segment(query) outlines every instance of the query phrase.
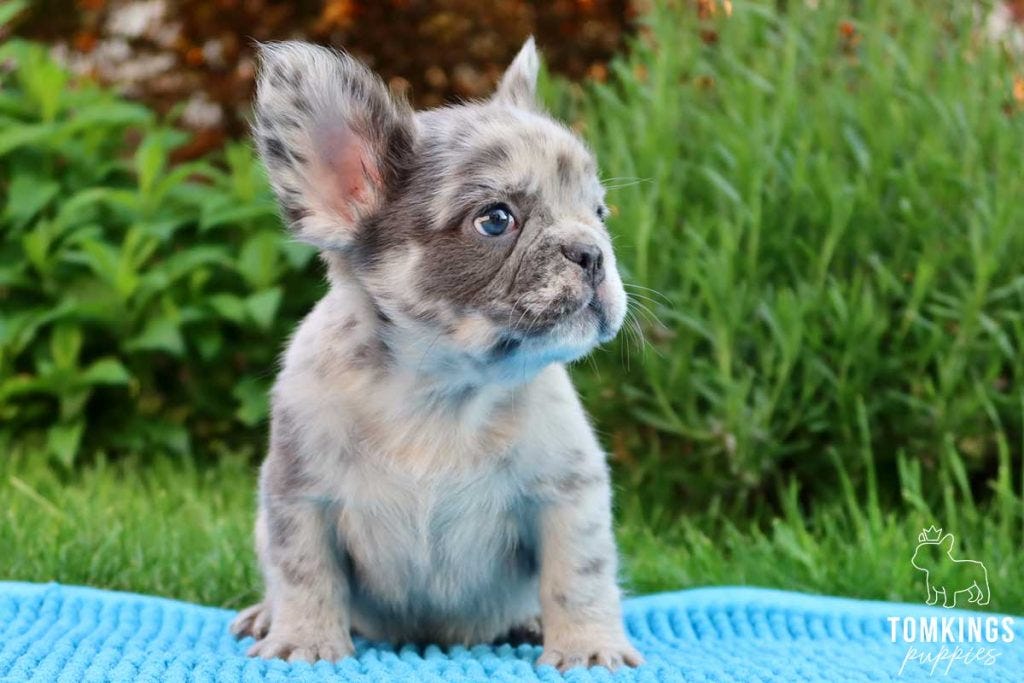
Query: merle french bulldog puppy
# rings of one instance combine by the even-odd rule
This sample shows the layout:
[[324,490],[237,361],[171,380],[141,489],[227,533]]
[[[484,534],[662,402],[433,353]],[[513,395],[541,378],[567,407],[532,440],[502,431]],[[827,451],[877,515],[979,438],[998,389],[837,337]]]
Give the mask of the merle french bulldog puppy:
[[532,38],[525,44],[489,100],[415,113],[364,66],[344,54],[298,42],[264,45],[255,111],[255,139],[293,237],[320,248],[331,286],[291,339],[273,392],[270,449],[261,471],[256,543],[266,585],[265,599],[240,613],[231,630],[258,639],[249,654],[293,660],[335,660],[353,654],[352,632],[372,639],[467,644],[532,634],[544,647],[539,663],[558,667],[639,665],[642,659],[623,633],[606,461],[564,367],[615,335],[624,318],[626,299],[604,220],[607,213],[593,155],[571,131],[545,114],[535,98],[538,57]]

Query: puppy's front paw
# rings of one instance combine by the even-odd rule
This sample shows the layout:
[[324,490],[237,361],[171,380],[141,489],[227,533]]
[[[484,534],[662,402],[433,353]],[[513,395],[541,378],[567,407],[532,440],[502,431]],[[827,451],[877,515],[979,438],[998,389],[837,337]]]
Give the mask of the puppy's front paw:
[[249,636],[259,640],[265,637],[270,627],[270,608],[265,602],[260,602],[241,611],[232,622],[230,626],[230,632],[238,638]]
[[644,663],[644,657],[624,639],[604,640],[597,638],[592,639],[582,635],[568,640],[552,639],[544,645],[542,654],[537,661],[537,665],[552,665],[562,672],[578,667],[602,666],[614,671],[624,665],[635,667]]
[[348,634],[334,636],[320,635],[311,638],[298,636],[285,632],[281,632],[271,629],[270,633],[262,640],[253,645],[248,651],[247,655],[267,659],[281,658],[291,662],[302,661],[313,663],[319,660],[337,661],[354,654],[354,647]]

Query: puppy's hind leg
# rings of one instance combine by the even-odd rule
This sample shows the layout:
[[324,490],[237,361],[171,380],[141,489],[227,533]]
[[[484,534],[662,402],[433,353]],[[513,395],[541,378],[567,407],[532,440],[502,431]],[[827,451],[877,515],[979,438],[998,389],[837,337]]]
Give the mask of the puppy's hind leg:
[[[271,610],[268,600],[264,600],[241,610],[230,625],[230,632],[238,638],[250,636],[258,640],[265,637],[270,628]],[[255,536],[257,555],[261,568],[264,568],[264,580],[266,584],[266,520],[264,515],[260,514],[257,518]]]
[[272,449],[261,471],[260,517],[264,521],[265,547],[261,554],[267,593],[264,603],[270,610],[269,629],[265,637],[250,648],[249,655],[313,662],[320,659],[338,660],[354,653],[350,632],[348,580],[336,556],[335,527],[336,508],[315,494],[316,479],[305,471],[299,440],[287,429],[280,429],[279,416],[275,415],[272,431]]
[[238,638],[250,636],[258,640],[264,638],[269,630],[270,624],[270,608],[266,602],[259,602],[241,611],[230,625],[230,632]]
[[[354,652],[349,629],[347,581],[337,566],[332,544],[328,543],[324,520],[325,510],[279,503],[269,503],[267,513],[271,529],[267,568],[267,596],[265,600],[271,611],[269,630],[265,638],[251,648],[249,654],[255,656],[314,662],[320,659],[336,661]],[[288,535],[280,535],[283,529],[288,529]]]

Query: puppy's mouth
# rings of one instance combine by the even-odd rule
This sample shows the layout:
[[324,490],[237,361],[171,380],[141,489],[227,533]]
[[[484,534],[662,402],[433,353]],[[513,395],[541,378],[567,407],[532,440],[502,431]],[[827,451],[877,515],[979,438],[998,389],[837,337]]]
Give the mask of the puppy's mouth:
[[586,311],[594,316],[597,322],[598,341],[602,343],[611,339],[615,333],[611,328],[608,319],[608,314],[605,308],[601,303],[596,293],[591,298],[586,307]]
[[520,315],[518,321],[506,326],[492,350],[492,357],[505,358],[521,351],[535,350],[541,352],[547,349],[559,348],[588,350],[595,345],[609,341],[617,332],[612,323],[608,307],[597,293],[591,293],[588,297],[570,307],[562,305],[557,313],[532,317]]

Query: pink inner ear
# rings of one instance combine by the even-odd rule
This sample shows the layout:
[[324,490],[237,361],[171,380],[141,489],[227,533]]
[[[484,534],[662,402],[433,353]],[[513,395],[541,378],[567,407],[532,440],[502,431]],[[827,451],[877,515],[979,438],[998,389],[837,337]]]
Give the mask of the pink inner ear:
[[323,126],[315,138],[321,162],[320,168],[313,172],[318,176],[314,180],[328,208],[347,221],[356,221],[358,210],[371,204],[381,181],[380,172],[373,155],[364,140],[346,125]]

